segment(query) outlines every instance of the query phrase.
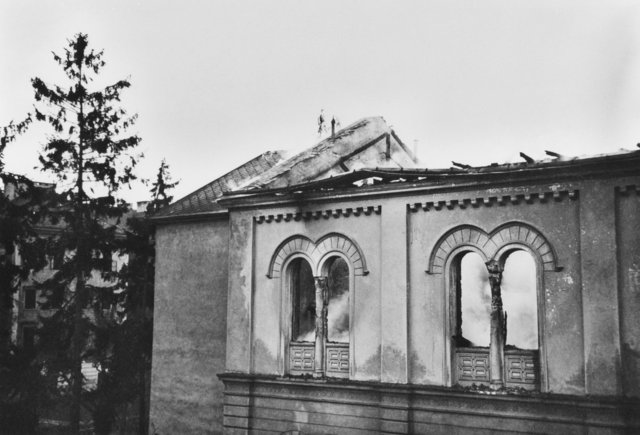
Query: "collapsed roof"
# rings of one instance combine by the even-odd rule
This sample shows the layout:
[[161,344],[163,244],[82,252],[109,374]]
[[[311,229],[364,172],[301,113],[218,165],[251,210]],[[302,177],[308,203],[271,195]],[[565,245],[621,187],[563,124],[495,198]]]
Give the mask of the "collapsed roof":
[[451,183],[475,183],[499,179],[505,182],[525,177],[548,176],[549,171],[560,174],[564,172],[606,171],[623,161],[627,165],[637,165],[640,160],[640,151],[623,151],[607,155],[580,157],[568,157],[549,151],[550,159],[535,160],[521,153],[524,162],[486,165],[475,167],[454,162],[452,168],[440,169],[417,168],[417,159],[381,117],[369,117],[356,122],[333,134],[316,145],[287,159],[283,151],[266,152],[159,211],[153,218],[157,221],[169,221],[175,219],[191,219],[214,215],[223,215],[227,212],[226,204],[228,200],[259,196],[318,191],[329,192],[337,188],[346,189],[402,183],[411,183],[423,185],[439,185]]
[[284,188],[349,172],[371,165],[387,168],[416,168],[416,158],[381,117],[369,117],[356,122],[343,129],[336,132],[316,145],[287,159],[282,151],[267,152],[253,159],[161,210],[154,216],[154,220],[165,220],[200,217],[215,214],[223,213],[227,210],[218,204],[218,200],[226,193],[239,190],[256,190]]

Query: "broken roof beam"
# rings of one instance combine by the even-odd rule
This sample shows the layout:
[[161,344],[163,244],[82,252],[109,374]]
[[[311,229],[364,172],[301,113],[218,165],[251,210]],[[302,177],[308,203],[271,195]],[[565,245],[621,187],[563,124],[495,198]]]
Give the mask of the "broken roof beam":
[[522,152],[519,153],[519,154],[526,162],[526,163],[530,164],[535,163],[535,160],[526,154]]
[[452,161],[452,164],[457,167],[463,169],[470,169],[471,167],[471,165],[461,163],[454,161]]

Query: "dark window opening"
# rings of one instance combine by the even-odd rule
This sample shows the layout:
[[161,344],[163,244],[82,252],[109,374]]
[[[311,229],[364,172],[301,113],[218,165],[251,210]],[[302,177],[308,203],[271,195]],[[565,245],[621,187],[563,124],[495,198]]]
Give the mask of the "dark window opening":
[[100,267],[103,271],[107,272],[108,271],[113,271],[113,265],[112,256],[111,252],[107,250],[108,251],[103,251],[99,253],[99,259]]
[[48,252],[47,257],[49,268],[53,270],[58,270],[62,268],[64,261],[64,257],[65,251],[61,248],[56,246],[49,249]]
[[314,279],[311,268],[308,262],[300,257],[291,261],[289,268],[289,276],[293,307],[292,338],[294,342],[311,342],[315,341],[315,318],[316,314],[315,301],[315,288]]
[[331,259],[327,269],[329,299],[327,317],[328,333],[327,338],[329,342],[345,343],[349,343],[349,268],[345,260],[340,257],[336,257]]
[[37,308],[36,291],[34,288],[25,288],[24,291],[24,308],[27,309],[35,309]]
[[455,292],[452,296],[453,359],[454,382],[463,386],[486,385],[522,388],[533,390],[539,390],[539,373],[537,297],[538,278],[535,260],[529,252],[515,249],[500,259],[503,263],[493,260],[485,263],[479,255],[473,252],[463,253],[453,260],[451,271],[451,284]]

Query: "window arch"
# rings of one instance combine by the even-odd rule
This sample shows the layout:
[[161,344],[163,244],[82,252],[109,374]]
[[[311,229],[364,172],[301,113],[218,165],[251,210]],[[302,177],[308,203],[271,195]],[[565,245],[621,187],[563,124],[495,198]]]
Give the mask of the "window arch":
[[313,268],[315,275],[318,266],[329,253],[337,252],[344,256],[347,261],[353,266],[355,276],[363,276],[369,273],[367,267],[365,258],[360,248],[355,241],[340,233],[330,233],[314,241],[303,235],[294,235],[284,240],[276,249],[270,261],[267,273],[267,278],[280,278],[283,266],[288,258],[295,254],[302,254],[308,257]]
[[534,227],[526,223],[514,221],[501,225],[489,233],[478,227],[471,225],[460,225],[446,232],[436,243],[430,255],[427,272],[431,274],[440,274],[444,271],[446,260],[457,250],[464,248],[472,249],[481,252],[489,259],[497,258],[509,246],[520,246],[530,251],[542,265],[543,271],[558,271],[563,269],[558,265],[556,253],[552,246],[542,234]]
[[448,322],[451,339],[446,351],[451,355],[452,373],[452,382],[463,385],[482,384],[533,389],[540,389],[542,353],[544,349],[542,341],[542,328],[538,320],[544,301],[541,295],[544,270],[559,270],[553,248],[540,232],[529,225],[516,222],[512,222],[501,226],[490,233],[469,225],[453,228],[441,237],[431,253],[428,273],[444,274],[450,305]]

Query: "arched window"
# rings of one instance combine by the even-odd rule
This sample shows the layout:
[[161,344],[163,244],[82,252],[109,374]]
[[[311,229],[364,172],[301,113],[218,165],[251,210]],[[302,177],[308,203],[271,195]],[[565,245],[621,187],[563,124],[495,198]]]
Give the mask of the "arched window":
[[337,256],[332,258],[328,261],[326,269],[328,289],[328,304],[327,323],[328,325],[327,338],[328,342],[345,343],[349,343],[349,268],[345,260]]
[[462,385],[483,384],[492,384],[533,389],[538,389],[538,331],[537,270],[535,260],[529,252],[519,248],[505,249],[500,252],[499,261],[492,260],[487,262],[475,251],[463,251],[455,256],[451,264],[451,272],[453,295],[453,351],[454,382]]
[[490,336],[491,293],[485,260],[477,253],[473,251],[463,251],[455,256],[451,269],[455,313],[452,319],[455,323],[453,336],[455,377],[454,382],[464,385],[470,385],[474,383],[488,383],[490,379],[489,354]]
[[316,292],[312,268],[307,260],[299,257],[290,261],[286,269],[286,273],[291,304],[291,322],[289,352],[289,372],[293,374],[304,374],[313,373],[315,365],[316,317]]
[[316,377],[348,377],[351,369],[351,318],[355,278],[368,275],[365,258],[356,242],[341,233],[329,233],[314,241],[303,235],[294,235],[284,240],[277,248],[271,258],[267,275],[271,279],[280,279],[283,299],[281,342],[288,353],[284,359],[283,372],[294,375],[312,375]]
[[507,347],[530,350],[538,350],[538,331],[536,266],[534,258],[527,252],[523,250],[516,250],[509,254],[506,258],[502,280],[502,294],[504,310],[507,314],[506,343]]
[[314,279],[311,267],[305,259],[301,258],[295,258],[289,265],[289,275],[292,303],[292,332],[291,337],[294,342],[315,342],[315,290]]
[[456,285],[456,293],[458,312],[456,319],[456,342],[459,347],[489,347],[489,321],[491,296],[486,266],[481,256],[474,252],[469,252],[459,255],[456,274],[458,278]]
[[539,379],[539,340],[538,331],[537,272],[536,261],[529,252],[521,249],[515,249],[506,253],[500,260],[504,263],[501,283],[503,307],[505,314],[506,324],[503,331],[505,336],[504,357],[504,382],[506,386],[511,386],[538,389]]
[[314,276],[312,266],[304,257],[293,258],[288,264],[286,273],[291,304],[291,323],[289,349],[289,374],[307,375],[347,377],[349,373],[349,311],[350,267],[339,254],[325,259],[320,276]]
[[324,346],[325,352],[325,369],[328,376],[349,377],[349,343],[350,321],[350,286],[351,274],[349,266],[343,257],[337,255],[328,258],[324,263],[322,273],[323,277],[326,277],[327,293],[326,333]]
[[443,274],[443,283],[451,304],[448,314],[451,339],[447,348],[452,364],[452,383],[461,385],[488,384],[498,388],[503,386],[538,390],[544,375],[541,365],[544,361],[544,341],[538,313],[543,310],[544,298],[540,296],[543,286],[544,273],[561,270],[552,244],[532,225],[520,222],[507,222],[488,232],[473,225],[461,225],[451,229],[441,236],[431,251],[427,273],[435,275]]
[[[467,251],[456,255],[452,263],[451,273],[455,291],[453,344],[454,348],[453,361],[455,371],[454,382],[464,385],[497,383],[501,385],[522,387],[534,389],[538,388],[538,340],[537,273],[535,259],[526,251],[519,249],[505,250],[499,261],[485,262],[479,254]],[[492,291],[489,272],[493,270],[494,290]]]

